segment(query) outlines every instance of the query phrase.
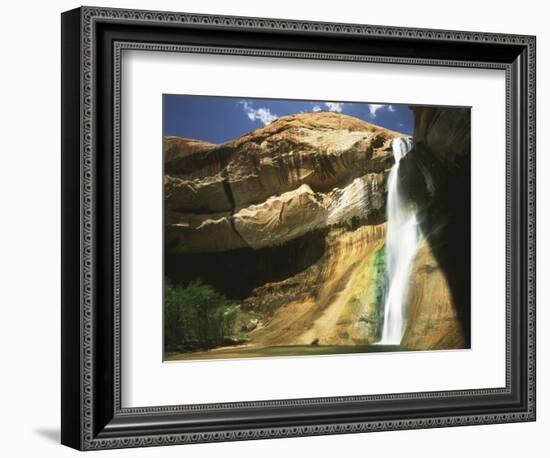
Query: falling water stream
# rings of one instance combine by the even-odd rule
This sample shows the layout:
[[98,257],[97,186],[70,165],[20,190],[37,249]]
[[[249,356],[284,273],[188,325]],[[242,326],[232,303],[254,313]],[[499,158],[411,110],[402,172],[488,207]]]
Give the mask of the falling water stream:
[[415,209],[406,204],[400,193],[398,183],[398,172],[400,161],[411,149],[413,145],[411,138],[395,138],[392,143],[392,148],[395,162],[388,177],[387,218],[386,255],[387,288],[385,300],[383,329],[380,344],[393,345],[399,345],[403,336],[405,325],[405,308],[411,265],[417,250],[419,241],[419,236],[416,213]]

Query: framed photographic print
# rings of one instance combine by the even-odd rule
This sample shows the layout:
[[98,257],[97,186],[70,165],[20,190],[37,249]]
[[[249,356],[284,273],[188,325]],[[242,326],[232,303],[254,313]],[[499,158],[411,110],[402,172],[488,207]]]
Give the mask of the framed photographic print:
[[535,420],[535,37],[526,36],[82,7],[62,14],[62,443],[82,450],[527,421]]

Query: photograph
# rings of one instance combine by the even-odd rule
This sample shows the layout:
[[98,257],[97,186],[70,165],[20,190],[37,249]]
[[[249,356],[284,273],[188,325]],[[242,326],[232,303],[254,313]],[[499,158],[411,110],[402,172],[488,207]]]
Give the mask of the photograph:
[[[30,42],[11,46],[20,59],[7,76],[8,118],[21,121],[4,156],[23,160],[7,167],[7,200],[18,213],[8,217],[6,245],[14,254],[8,270],[17,273],[4,309],[20,314],[9,322],[6,346],[18,377],[7,377],[8,417],[19,420],[33,404],[32,423],[11,434],[14,454],[69,456],[75,451],[153,448],[159,453],[176,454],[182,445],[209,456],[299,456],[302,452],[319,458],[357,449],[385,455],[392,443],[396,453],[428,457],[472,455],[490,443],[498,456],[519,456],[541,447],[549,424],[538,413],[550,406],[537,398],[537,383],[549,370],[537,362],[537,349],[548,347],[548,333],[537,334],[539,294],[536,279],[546,240],[535,235],[550,219],[537,210],[538,197],[550,194],[550,179],[537,183],[537,168],[548,168],[550,155],[537,155],[537,123],[545,126],[548,97],[537,91],[537,72],[546,81],[544,60],[537,51],[550,37],[548,25],[532,1],[507,10],[467,0],[452,12],[435,1],[398,2],[390,8],[366,8],[354,3],[304,5],[299,2],[186,2],[185,11],[162,1],[153,6],[137,3],[84,6],[69,1],[58,9],[36,2]],[[40,389],[17,393],[22,377],[33,381],[41,371],[48,375]],[[39,88],[30,91],[16,70],[27,76],[40,67]],[[42,145],[20,153],[23,139]],[[49,290],[60,313],[45,307]],[[17,38],[16,21],[6,21],[7,31]],[[44,204],[50,187],[56,207]],[[59,143],[60,158],[47,153]],[[21,362],[38,353],[35,365]]]
[[164,361],[330,355],[358,353],[469,349],[471,345],[470,260],[470,106],[440,106],[397,103],[282,99],[176,94],[163,94],[163,148],[156,153],[163,162],[164,236],[164,298],[163,311]]

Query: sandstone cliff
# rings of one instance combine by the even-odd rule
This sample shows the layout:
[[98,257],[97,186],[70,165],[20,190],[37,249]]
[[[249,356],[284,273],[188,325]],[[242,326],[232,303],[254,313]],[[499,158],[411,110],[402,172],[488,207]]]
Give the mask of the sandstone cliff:
[[470,347],[470,132],[470,110],[457,108],[412,107],[415,121],[414,140],[414,150],[400,162],[400,182],[403,192],[418,209],[418,218],[426,243],[418,254],[411,277],[409,323],[403,341],[404,345],[414,349]]
[[232,141],[217,145],[195,140],[167,137],[165,143],[166,242],[171,252],[198,252],[225,251],[248,247],[255,249],[282,244],[314,230],[349,221],[351,218],[380,220],[383,212],[385,170],[392,164],[391,141],[398,134],[346,115],[328,112],[320,112],[281,117],[271,124]]
[[281,117],[274,122],[234,140],[218,145],[191,139],[165,137],[166,270],[176,283],[199,277],[231,298],[239,300],[243,311],[257,317],[259,324],[249,336],[256,345],[342,344],[371,343],[379,333],[381,296],[383,292],[376,286],[383,267],[377,254],[384,244],[386,184],[387,173],[393,162],[391,142],[399,134],[349,116],[330,112],[317,112]]

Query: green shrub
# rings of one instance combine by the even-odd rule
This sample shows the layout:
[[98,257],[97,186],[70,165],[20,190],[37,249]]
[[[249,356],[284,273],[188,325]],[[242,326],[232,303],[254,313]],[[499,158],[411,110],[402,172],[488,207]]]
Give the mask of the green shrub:
[[211,348],[222,345],[228,341],[232,336],[236,321],[238,306],[230,304],[228,300],[211,286],[202,283],[200,279],[194,280],[186,286],[174,285],[166,278],[165,285],[165,351],[169,352],[186,351]]

